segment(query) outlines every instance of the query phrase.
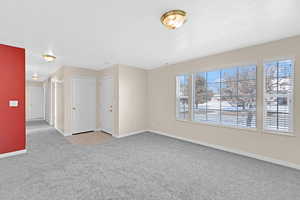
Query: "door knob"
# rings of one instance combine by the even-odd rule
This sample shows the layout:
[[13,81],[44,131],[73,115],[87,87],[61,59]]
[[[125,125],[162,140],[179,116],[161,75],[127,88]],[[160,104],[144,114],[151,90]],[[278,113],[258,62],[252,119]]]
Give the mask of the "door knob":
[[74,107],[72,107],[72,110],[76,110],[76,108]]

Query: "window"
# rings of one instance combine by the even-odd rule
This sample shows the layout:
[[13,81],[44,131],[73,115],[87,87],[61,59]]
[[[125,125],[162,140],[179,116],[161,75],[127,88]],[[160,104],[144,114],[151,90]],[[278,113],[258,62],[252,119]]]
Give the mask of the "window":
[[256,65],[249,65],[251,66],[237,67],[207,72],[201,72],[193,74],[193,120],[197,122],[204,122],[244,128],[256,128]]
[[293,105],[293,76],[294,64],[292,60],[283,60],[279,61],[264,62],[264,129],[266,130],[286,132],[293,132],[293,117],[292,113]]
[[176,115],[177,119],[184,120],[188,120],[189,118],[189,83],[190,75],[180,75],[176,77]]

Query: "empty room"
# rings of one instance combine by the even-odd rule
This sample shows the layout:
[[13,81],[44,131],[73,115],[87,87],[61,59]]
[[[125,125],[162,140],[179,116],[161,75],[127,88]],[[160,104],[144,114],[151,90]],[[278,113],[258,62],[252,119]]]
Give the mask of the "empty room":
[[36,1],[2,0],[0,7],[0,200],[300,200],[300,194],[300,50],[300,0],[230,0],[226,1],[208,0],[191,0],[187,1],[171,0],[158,1],[132,0],[97,0],[75,1],[68,0]]

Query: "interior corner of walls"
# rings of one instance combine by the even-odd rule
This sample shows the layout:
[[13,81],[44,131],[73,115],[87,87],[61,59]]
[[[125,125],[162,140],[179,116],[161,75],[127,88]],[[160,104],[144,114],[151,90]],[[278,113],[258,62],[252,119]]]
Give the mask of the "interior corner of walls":
[[73,134],[71,132],[67,132],[63,130],[56,128],[57,131],[64,136],[69,136]]
[[144,133],[149,131],[147,130],[139,130],[137,131],[129,132],[118,134],[120,135],[118,135],[114,137],[121,138],[126,137],[139,134]]

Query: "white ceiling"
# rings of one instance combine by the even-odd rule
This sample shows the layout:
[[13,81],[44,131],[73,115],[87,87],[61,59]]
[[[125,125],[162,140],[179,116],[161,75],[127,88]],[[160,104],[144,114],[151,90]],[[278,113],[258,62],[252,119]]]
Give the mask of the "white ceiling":
[[[37,72],[45,78],[60,66],[64,65],[100,69],[115,64],[125,64],[150,69],[161,66],[167,63],[174,63],[194,58],[283,38],[300,34],[300,0],[294,0],[210,0],[86,0],[82,1],[70,0],[53,0],[49,1],[37,0],[1,0],[0,7],[0,22],[1,26],[0,37],[1,43],[25,47],[27,52],[26,63],[27,77],[30,79],[32,73]],[[168,30],[160,24],[160,15],[171,9],[182,9],[188,13],[188,22],[181,28],[177,30]],[[51,64],[43,62],[41,54],[50,50],[59,58]]]

